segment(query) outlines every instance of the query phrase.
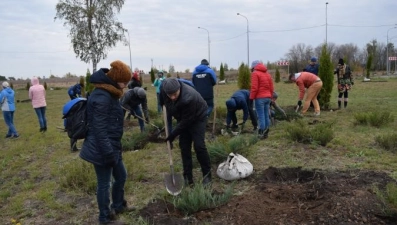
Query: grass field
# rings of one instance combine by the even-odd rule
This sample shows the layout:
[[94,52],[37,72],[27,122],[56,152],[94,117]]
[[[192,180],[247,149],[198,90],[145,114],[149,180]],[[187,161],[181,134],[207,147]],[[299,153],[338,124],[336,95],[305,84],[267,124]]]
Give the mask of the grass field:
[[[17,103],[14,121],[20,135],[19,139],[4,139],[7,129],[3,119],[0,119],[0,170],[0,198],[1,224],[83,224],[92,224],[96,222],[97,210],[95,195],[95,176],[92,166],[79,158],[77,153],[70,153],[68,136],[56,127],[63,127],[62,114],[63,104],[69,100],[66,89],[47,91],[47,115],[48,131],[40,134],[37,117],[30,103]],[[330,170],[365,169],[385,171],[393,178],[397,178],[397,157],[393,151],[387,151],[380,147],[374,139],[378,136],[396,134],[396,121],[391,119],[385,126],[355,125],[356,120],[354,115],[358,113],[391,113],[391,117],[395,119],[397,112],[397,78],[385,78],[383,82],[360,82],[358,79],[349,94],[349,103],[346,109],[332,111],[322,111],[320,117],[307,116],[302,120],[309,122],[316,120],[333,123],[334,138],[325,146],[314,144],[303,144],[292,141],[287,137],[287,130],[291,123],[286,121],[281,121],[271,128],[268,139],[260,141],[251,147],[255,152],[248,157],[257,172],[270,167],[293,167],[316,168]],[[128,173],[128,180],[126,184],[126,200],[139,207],[143,207],[154,198],[167,196],[163,183],[163,173],[169,172],[168,157],[165,143],[150,143],[139,151],[128,151],[124,153],[124,160]],[[275,88],[279,95],[277,102],[282,107],[289,107],[295,105],[298,99],[298,90],[295,84],[275,83]],[[236,82],[220,86],[218,96],[215,101],[218,106],[217,110],[225,112],[225,102],[237,88]],[[161,117],[156,114],[156,97],[154,87],[144,84],[148,89],[148,100],[153,122],[161,125]],[[135,216],[122,216],[122,220],[130,224],[146,224]],[[19,89],[16,92],[16,100],[28,99],[28,91]],[[126,138],[138,134],[138,126],[124,131]],[[214,188],[221,188],[227,186],[227,182],[214,178]],[[177,171],[181,171],[181,161],[177,149],[174,162]],[[248,184],[243,180],[236,183],[236,189],[243,190]],[[331,107],[337,109],[337,93],[334,92]],[[199,168],[195,167],[195,179],[199,178]],[[250,130],[250,122],[245,129]],[[81,147],[81,140],[77,143]],[[213,164],[214,171],[217,165]]]

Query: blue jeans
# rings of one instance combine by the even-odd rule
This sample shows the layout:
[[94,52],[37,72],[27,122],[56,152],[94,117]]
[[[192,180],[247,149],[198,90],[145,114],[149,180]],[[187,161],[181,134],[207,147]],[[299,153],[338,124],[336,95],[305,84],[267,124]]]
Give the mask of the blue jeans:
[[259,99],[255,99],[255,107],[257,112],[259,123],[259,129],[264,130],[265,130],[270,127],[269,111],[271,99],[269,98],[257,98]]
[[[124,164],[121,158],[115,167],[103,166],[94,165],[95,170],[97,178],[97,200],[99,211],[99,222],[106,222],[110,220],[109,216],[111,211],[110,207],[113,209],[116,211],[122,211],[124,206],[123,207],[124,195],[124,186],[126,181],[127,173]],[[109,190],[110,188],[111,176],[115,178],[112,187],[112,203],[109,208],[110,202],[110,195]]]
[[13,122],[14,115],[14,111],[3,111],[3,115],[4,119],[5,122],[8,127],[7,137],[12,135],[17,136],[18,134],[18,132],[17,132]]
[[[132,107],[132,111],[138,116],[142,118],[143,118],[142,110],[141,109],[140,105],[136,105],[138,106]],[[138,118],[138,120],[141,132],[145,130],[144,121],[142,119]]]
[[213,110],[214,106],[214,99],[212,98],[210,99],[205,99],[206,102],[208,107],[207,112],[207,117],[209,118]]
[[46,107],[42,107],[38,108],[34,108],[35,111],[37,115],[39,122],[40,128],[45,128],[47,127],[47,123],[45,115],[46,111]]
[[161,113],[162,112],[162,108],[160,104],[160,93],[156,93],[157,99],[157,107],[158,113]]

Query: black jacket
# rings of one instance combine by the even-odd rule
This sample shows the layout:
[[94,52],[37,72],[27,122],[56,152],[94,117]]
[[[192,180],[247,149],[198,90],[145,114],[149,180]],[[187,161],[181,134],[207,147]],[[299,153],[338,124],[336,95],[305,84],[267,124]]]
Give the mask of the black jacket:
[[148,109],[147,100],[146,96],[144,99],[139,98],[137,91],[139,90],[139,87],[136,87],[132,89],[125,92],[123,96],[120,100],[121,105],[125,108],[129,110],[130,112],[134,111],[132,109],[137,106],[141,104],[145,119],[148,119]]
[[175,137],[182,133],[186,129],[192,126],[197,121],[201,121],[206,119],[207,115],[207,104],[198,92],[192,87],[184,83],[185,82],[178,81],[180,84],[180,94],[177,100],[173,102],[165,93],[162,87],[160,89],[160,105],[165,105],[167,110],[168,115],[173,116],[178,122],[175,128],[170,135]]
[[[89,128],[80,153],[80,157],[85,160],[94,164],[102,166],[105,165],[105,159],[115,156],[117,161],[122,157],[121,150],[122,152],[121,140],[123,133],[123,120],[124,114],[119,102],[118,98],[112,96],[107,90],[96,88],[91,94],[87,104],[87,120]],[[90,83],[102,83],[106,84],[117,85],[107,77],[104,70],[100,69],[91,76]]]

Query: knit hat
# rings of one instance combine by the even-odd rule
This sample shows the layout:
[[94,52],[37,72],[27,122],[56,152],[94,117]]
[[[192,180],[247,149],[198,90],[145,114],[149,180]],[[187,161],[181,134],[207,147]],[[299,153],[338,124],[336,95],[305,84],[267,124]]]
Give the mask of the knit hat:
[[257,65],[261,63],[259,60],[254,60],[251,65],[251,69],[255,68]]
[[116,60],[110,64],[111,68],[110,68],[109,72],[106,73],[107,76],[115,82],[125,83],[131,80],[131,71],[127,65],[121,61],[120,60]]
[[273,99],[277,99],[278,97],[278,96],[277,92],[273,92]]
[[232,110],[236,109],[236,102],[234,98],[230,98],[230,99],[226,101],[226,105],[228,110]]
[[201,60],[201,64],[204,65],[209,65],[209,63],[206,59],[202,59],[204,60]]
[[179,90],[180,86],[180,85],[179,81],[175,78],[168,78],[162,81],[162,87],[166,94],[173,94]]
[[310,61],[313,62],[317,62],[317,58],[316,57],[312,57]]
[[338,62],[339,65],[344,65],[344,61],[341,57]]
[[137,90],[137,94],[140,99],[145,99],[146,97],[146,93],[144,89],[139,87],[135,87],[139,90]]
[[9,87],[9,83],[5,81],[2,83],[3,88],[5,88]]

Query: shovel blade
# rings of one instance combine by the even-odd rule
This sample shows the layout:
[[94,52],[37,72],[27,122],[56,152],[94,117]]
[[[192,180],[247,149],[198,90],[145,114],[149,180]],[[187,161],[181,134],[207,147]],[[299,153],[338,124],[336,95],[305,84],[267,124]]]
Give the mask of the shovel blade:
[[181,174],[165,174],[164,177],[164,182],[167,190],[171,195],[176,196],[181,193],[183,186],[183,182],[184,182],[183,178]]

